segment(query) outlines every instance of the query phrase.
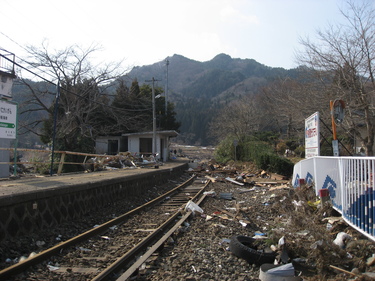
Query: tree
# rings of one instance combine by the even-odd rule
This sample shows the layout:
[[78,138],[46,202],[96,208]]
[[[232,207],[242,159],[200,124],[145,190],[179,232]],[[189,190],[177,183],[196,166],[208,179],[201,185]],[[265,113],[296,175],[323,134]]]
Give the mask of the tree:
[[210,134],[218,141],[222,141],[229,135],[241,142],[246,136],[251,135],[255,132],[261,129],[261,122],[263,114],[258,105],[257,98],[254,96],[246,96],[238,100],[234,101],[227,106],[223,107],[220,111],[215,120],[210,123]]
[[[26,114],[31,111],[46,112],[47,117],[24,124],[24,127],[38,134],[45,143],[50,143],[52,138],[56,93],[56,87],[51,87],[50,84],[59,84],[60,93],[58,105],[56,129],[56,149],[86,152],[93,152],[95,136],[103,132],[105,117],[109,115],[110,108],[108,106],[109,100],[106,94],[106,88],[110,82],[119,77],[122,73],[118,72],[119,64],[112,64],[94,66],[89,62],[90,56],[99,48],[91,47],[84,49],[74,46],[50,53],[47,45],[43,44],[41,49],[32,46],[28,48],[31,59],[29,63],[37,70],[47,74],[49,83],[43,83],[44,88],[36,88],[26,80],[23,80],[30,90],[25,104],[33,105],[32,109],[29,107],[22,113]],[[37,125],[43,122],[44,126],[40,130]],[[112,129],[107,127],[108,132]]]
[[[375,12],[372,1],[360,5],[354,4],[354,1],[347,2],[348,7],[348,11],[341,11],[346,20],[346,24],[341,25],[329,26],[325,31],[319,30],[317,33],[317,41],[313,42],[308,38],[300,40],[304,48],[303,52],[299,54],[297,58],[300,63],[312,68],[320,75],[326,87],[326,92],[334,95],[336,99],[344,100],[346,104],[346,117],[341,126],[351,138],[359,138],[366,150],[366,154],[370,156],[374,155],[373,148],[374,144],[375,122],[374,118],[375,114],[374,102],[375,88],[374,70],[375,48]],[[365,128],[363,131],[359,128]]]
[[[176,113],[174,110],[174,104],[167,101],[167,108],[165,108],[165,97],[161,95],[163,93],[163,89],[160,87],[154,87],[155,102],[156,124],[157,130],[174,130],[179,131],[180,123],[176,121]],[[152,105],[152,87],[147,84],[143,84],[140,88],[139,94],[139,98],[145,106],[145,109],[148,108],[147,114],[144,118],[143,123],[143,130],[152,130],[152,122],[153,118]]]
[[323,87],[319,79],[306,79],[308,75],[313,75],[313,71],[302,68],[298,70],[299,75],[293,79],[287,78],[283,79],[279,79],[262,88],[258,106],[262,108],[272,126],[267,130],[277,131],[287,139],[295,139],[304,136],[304,120],[313,113],[319,111],[322,118],[329,117],[329,102],[330,98],[324,90],[323,92]]
[[116,89],[116,93],[113,101],[111,105],[113,108],[112,114],[111,123],[117,125],[114,129],[111,134],[119,134],[127,132],[136,132],[141,130],[145,127],[143,125],[149,116],[150,107],[148,98],[142,96],[140,90],[137,79],[133,81],[130,89],[128,88],[124,79],[117,80],[118,84]]

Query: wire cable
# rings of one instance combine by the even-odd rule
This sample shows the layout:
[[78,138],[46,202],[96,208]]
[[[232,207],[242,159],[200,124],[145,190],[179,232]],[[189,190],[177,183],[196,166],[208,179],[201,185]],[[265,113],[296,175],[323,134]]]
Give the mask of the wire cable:
[[[147,111],[151,110],[151,108],[147,109],[125,109],[108,105],[105,104],[94,100],[90,100],[88,97],[84,97],[60,86],[60,90],[61,89],[79,98],[81,98],[97,104],[100,105],[104,106],[108,108],[114,109],[126,112],[130,112],[128,111],[135,112]],[[0,53],[0,57],[1,57],[5,59],[19,67],[41,79],[46,82],[51,84],[57,87],[57,84],[32,71],[21,65],[16,62],[13,61],[5,56],[1,54]],[[87,91],[91,89],[91,87],[87,89]],[[86,93],[88,92],[84,92],[84,94]]]

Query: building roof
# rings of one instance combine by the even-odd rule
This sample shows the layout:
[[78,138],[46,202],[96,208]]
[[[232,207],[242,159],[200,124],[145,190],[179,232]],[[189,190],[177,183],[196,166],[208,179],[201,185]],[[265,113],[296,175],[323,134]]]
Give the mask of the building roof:
[[[156,135],[160,135],[165,136],[174,137],[178,136],[178,133],[174,130],[166,130],[164,131],[156,131]],[[123,136],[137,136],[152,135],[153,133],[153,131],[149,131],[147,132],[143,132],[131,133],[127,133],[121,135]]]

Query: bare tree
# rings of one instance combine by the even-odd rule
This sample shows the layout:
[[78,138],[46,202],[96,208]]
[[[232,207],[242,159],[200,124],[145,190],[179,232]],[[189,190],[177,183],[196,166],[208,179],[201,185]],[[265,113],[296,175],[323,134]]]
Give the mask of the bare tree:
[[250,135],[259,130],[260,123],[261,117],[261,111],[258,110],[256,99],[255,97],[251,97],[251,98],[247,96],[233,102],[229,105],[222,108],[220,112],[215,119],[215,121],[210,123],[210,135],[219,141],[224,140],[229,134],[241,141],[246,135]]
[[346,120],[342,123],[342,127],[351,137],[360,139],[366,151],[366,154],[370,156],[374,155],[374,130],[375,122],[374,118],[375,114],[374,102],[375,89],[374,70],[375,48],[375,12],[372,2],[357,5],[358,2],[351,1],[347,3],[348,11],[341,11],[346,20],[346,24],[340,25],[331,25],[325,30],[319,30],[317,33],[317,40],[312,41],[308,38],[299,40],[304,47],[304,51],[297,56],[297,60],[302,64],[314,69],[316,73],[321,74],[321,80],[326,86],[325,90],[337,99],[341,99],[345,101],[346,105]]
[[[50,52],[46,43],[40,48],[32,46],[28,48],[30,56],[29,64],[35,67],[35,71],[43,74],[44,79],[51,83],[32,83],[28,80],[23,80],[29,89],[29,94],[23,103],[23,114],[29,114],[33,112],[44,112],[39,118],[29,119],[31,121],[23,124],[25,128],[41,136],[46,143],[51,139],[57,89],[55,85],[59,84],[60,93],[58,107],[56,138],[60,140],[60,145],[67,149],[73,149],[88,140],[92,143],[95,136],[104,128],[110,130],[109,126],[105,126],[105,118],[110,117],[113,112],[109,105],[109,99],[105,92],[110,83],[122,75],[120,63],[102,64],[95,66],[89,62],[93,53],[99,50],[97,46],[92,46],[87,49],[83,49],[77,46],[73,46],[60,50]],[[38,126],[42,121],[44,125],[43,130]]]
[[299,71],[300,78],[295,79],[285,78],[274,81],[261,89],[260,102],[259,106],[263,109],[264,113],[268,116],[274,127],[276,129],[287,139],[298,137],[304,134],[304,120],[313,113],[318,111],[322,113],[323,116],[329,117],[329,98],[323,90],[323,88],[319,80],[314,79],[310,81],[304,78],[306,73],[311,73],[311,69],[305,71],[302,67]]

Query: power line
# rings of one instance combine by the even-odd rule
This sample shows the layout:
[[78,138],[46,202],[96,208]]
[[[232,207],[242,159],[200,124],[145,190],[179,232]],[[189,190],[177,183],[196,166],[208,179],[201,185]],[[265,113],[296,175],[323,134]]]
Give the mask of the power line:
[[[144,111],[148,111],[151,109],[125,109],[117,107],[115,107],[96,101],[91,99],[87,97],[84,97],[69,90],[62,87],[59,88],[79,98],[81,98],[87,100],[96,104],[101,105],[107,107],[111,109],[114,109],[126,112],[126,111],[137,112]],[[18,63],[11,60],[5,56],[1,54],[0,53],[0,57],[4,58],[5,59],[28,72],[32,74],[46,82],[51,84],[57,87],[57,84],[45,78],[34,72],[19,64]],[[82,94],[86,94],[94,85],[90,87]]]

